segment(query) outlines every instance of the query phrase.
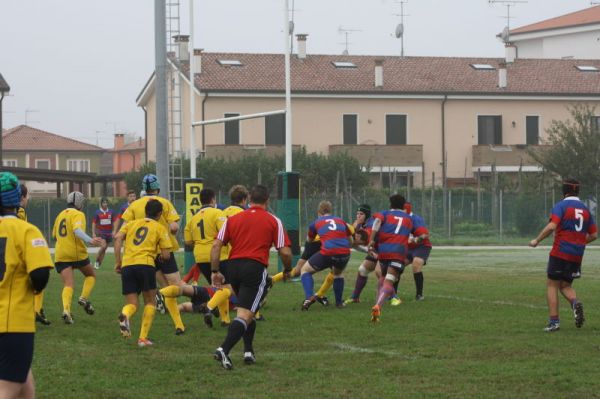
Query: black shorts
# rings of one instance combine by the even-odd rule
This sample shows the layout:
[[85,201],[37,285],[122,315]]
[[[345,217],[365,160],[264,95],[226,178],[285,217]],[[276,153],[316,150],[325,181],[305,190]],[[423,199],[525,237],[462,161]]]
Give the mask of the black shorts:
[[429,256],[431,251],[431,247],[421,245],[415,248],[411,249],[409,249],[407,256],[407,264],[413,263],[412,262],[415,257],[417,257],[423,259],[425,265],[427,264],[427,260]]
[[10,381],[16,383],[25,383],[32,363],[34,347],[34,333],[0,333],[0,380]]
[[301,259],[306,260],[310,259],[314,254],[319,252],[321,248],[321,241],[306,241],[304,247],[304,249],[301,255]]
[[365,258],[366,261],[368,261],[372,262],[377,263],[377,258],[374,257],[369,254],[367,254],[367,256]]
[[267,279],[268,275],[266,266],[252,259],[234,259],[228,261],[228,274],[230,279],[230,283],[237,297],[237,306],[251,311],[255,312],[260,308],[260,303],[267,293]]
[[329,268],[334,268],[338,270],[344,270],[348,263],[351,255],[342,255],[328,256],[318,252],[311,257],[308,261],[311,267],[317,271],[320,271]]
[[550,255],[548,262],[547,269],[547,275],[548,279],[558,281],[564,281],[570,283],[575,279],[581,277],[581,264],[572,262],[559,258]]
[[90,264],[90,262],[89,258],[86,258],[86,259],[78,261],[59,262],[55,262],[55,267],[56,271],[60,274],[63,270],[69,267],[71,267],[74,269],[78,269],[86,266]]
[[405,266],[405,262],[404,262],[400,260],[380,260],[381,271],[384,278],[387,273],[389,267],[396,269],[401,275],[403,273]]
[[108,235],[99,235],[99,237],[105,240],[107,244],[109,244],[111,243],[113,238],[112,234]]
[[212,284],[211,279],[211,264],[208,262],[202,262],[200,263],[196,263],[196,265],[209,284],[210,285]]
[[229,260],[221,260],[220,263],[219,269],[221,274],[224,276],[226,282],[230,281],[229,280],[228,271],[228,264]]
[[125,295],[135,293],[139,294],[142,292],[156,289],[156,272],[154,266],[144,265],[133,265],[127,266],[121,268],[122,294]]
[[161,256],[157,256],[155,260],[156,271],[160,271],[164,274],[170,274],[174,273],[179,272],[179,271],[175,258],[175,254],[172,252],[170,252],[170,256],[168,261],[163,263],[160,257]]
[[190,299],[192,306],[194,312],[199,312],[202,305],[206,304],[210,299],[213,294],[214,296],[214,289],[211,287],[207,287],[193,286],[194,292]]

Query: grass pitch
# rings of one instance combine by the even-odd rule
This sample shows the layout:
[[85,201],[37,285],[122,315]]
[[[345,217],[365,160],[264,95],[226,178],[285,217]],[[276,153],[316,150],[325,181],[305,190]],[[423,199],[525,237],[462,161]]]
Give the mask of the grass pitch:
[[[572,315],[565,301],[561,299],[561,331],[549,334],[542,331],[547,319],[545,299],[545,265],[548,250],[435,250],[425,268],[425,300],[416,303],[411,269],[404,273],[399,293],[404,303],[397,307],[384,306],[381,324],[370,324],[370,311],[375,293],[375,279],[371,278],[363,294],[363,302],[341,310],[316,304],[306,313],[299,310],[303,295],[300,283],[275,284],[263,313],[268,320],[259,323],[255,342],[257,365],[245,366],[242,361],[242,342],[231,353],[235,370],[224,371],[211,355],[227,332],[217,325],[212,331],[205,327],[199,315],[184,314],[187,330],[185,336],[176,336],[169,315],[157,315],[150,335],[155,341],[155,347],[138,348],[135,339],[120,338],[116,317],[124,303],[120,291],[120,277],[112,272],[112,258],[107,259],[99,273],[92,299],[97,314],[88,317],[76,303],[82,282],[81,275],[77,276],[73,310],[76,324],[69,326],[61,322],[60,291],[62,287],[59,276],[53,273],[45,298],[45,311],[53,323],[49,326],[38,326],[33,367],[39,398],[356,398],[475,397],[479,398],[600,397],[600,349],[599,272],[600,250],[589,250],[584,261],[583,278],[575,284],[580,300],[584,303],[587,321],[582,329],[575,329]],[[355,254],[347,269],[345,298],[353,289],[357,267],[363,256]],[[132,332],[138,336],[142,309],[132,319]],[[316,275],[317,288],[323,276]]]

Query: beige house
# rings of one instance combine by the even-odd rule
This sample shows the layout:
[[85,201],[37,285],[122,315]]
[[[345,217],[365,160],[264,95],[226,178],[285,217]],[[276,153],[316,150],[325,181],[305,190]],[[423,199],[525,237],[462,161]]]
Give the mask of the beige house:
[[[543,144],[546,130],[554,119],[569,118],[569,104],[584,102],[597,105],[600,98],[600,60],[515,59],[514,47],[507,47],[506,58],[478,58],[310,55],[304,52],[306,35],[300,35],[299,53],[291,59],[293,144],[306,147],[308,151],[327,153],[346,151],[355,156],[371,172],[412,173],[418,186],[422,175],[429,186],[434,172],[436,184],[440,184],[444,176],[449,179],[472,178],[477,173],[489,173],[494,164],[499,172],[536,171],[540,169],[526,154],[526,146]],[[275,110],[284,108],[284,56],[278,54],[207,53],[196,51],[195,91],[196,121]],[[264,147],[279,152],[284,141],[284,118],[280,115],[264,118],[195,128],[198,151],[209,157],[217,155],[235,156]],[[182,59],[170,58],[170,102],[178,109],[177,115],[170,113],[171,152],[187,154],[189,131],[189,63],[184,50]],[[154,77],[151,77],[136,100],[146,110],[148,155],[151,161],[156,155]],[[186,38],[178,37],[183,46]]]

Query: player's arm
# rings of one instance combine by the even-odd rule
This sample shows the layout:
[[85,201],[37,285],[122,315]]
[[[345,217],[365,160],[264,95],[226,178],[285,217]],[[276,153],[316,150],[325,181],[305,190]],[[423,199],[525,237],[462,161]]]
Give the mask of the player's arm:
[[184,239],[185,251],[191,252],[194,248],[194,242],[192,234],[193,224],[193,222],[194,218],[190,218],[190,219],[187,223],[184,229]]
[[96,214],[92,220],[92,238],[96,238],[96,228],[97,224],[96,219],[97,221],[97,217],[98,218]]
[[590,213],[590,218],[588,230],[586,237],[586,244],[587,244],[594,241],[598,238],[597,226],[594,219]]
[[31,281],[34,293],[37,294],[43,291],[47,284],[50,276],[50,271],[53,267],[53,265],[48,246],[41,233],[36,227],[32,226],[27,229],[24,239],[25,245],[24,255],[27,271]]
[[535,247],[542,241],[550,235],[555,231],[557,227],[557,223],[555,221],[551,220],[542,230],[535,239],[534,239],[530,241],[529,246],[534,247]]
[[122,228],[114,237],[114,245],[115,265],[115,269],[118,273],[120,270],[122,261],[121,252],[123,244],[123,242],[124,238],[125,240],[127,228]]
[[309,224],[307,235],[307,241],[312,242],[314,242],[317,235],[317,231],[314,221],[310,226]]
[[354,226],[350,224],[346,224],[347,236],[347,238],[351,247],[354,245],[354,235],[356,230],[355,230]]
[[[284,280],[288,279],[292,270],[292,262],[293,258],[291,248],[291,242],[286,231],[283,226],[280,220],[276,218],[277,224],[277,228],[273,232],[273,240],[272,242],[278,252],[278,254],[283,264],[283,272]],[[315,231],[316,234],[316,228]]]
[[164,228],[160,225],[156,224],[157,228],[159,228],[159,237],[158,246],[160,249],[160,256],[163,262],[169,261],[171,254],[172,246],[171,241],[168,234]]
[[180,218],[176,210],[172,204],[172,203],[168,202],[168,208],[163,211],[166,215],[167,222],[169,223],[169,227],[170,233],[174,235],[178,232],[179,228],[179,222]]
[[224,276],[220,272],[220,262],[221,248],[229,242],[228,220],[226,220],[219,231],[211,249],[210,255],[211,269],[212,273],[211,280],[212,284],[219,289],[224,282]]

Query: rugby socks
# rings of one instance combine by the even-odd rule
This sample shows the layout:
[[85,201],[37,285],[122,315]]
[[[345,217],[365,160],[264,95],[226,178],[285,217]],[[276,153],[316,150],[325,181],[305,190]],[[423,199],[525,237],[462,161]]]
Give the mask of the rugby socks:
[[335,297],[336,305],[342,305],[343,303],[343,299],[344,282],[344,278],[341,276],[339,276],[333,279],[333,286]]
[[62,295],[63,311],[70,314],[71,312],[71,305],[73,294],[73,289],[74,288],[65,286],[62,291]]
[[231,320],[229,314],[229,305],[228,301],[222,301],[218,306],[221,322],[221,323],[230,324]]
[[152,325],[155,316],[156,310],[155,306],[151,304],[144,305],[144,309],[139,339],[147,339],[148,337],[149,331]]
[[43,307],[44,291],[34,295],[34,310],[36,314],[39,314],[41,311]]
[[247,327],[246,322],[242,319],[236,317],[233,321],[229,326],[227,335],[221,347],[226,354],[228,355],[230,351],[239,341],[244,335],[246,331]]
[[174,298],[178,297],[181,293],[181,289],[180,286],[176,285],[171,285],[166,287],[159,290],[160,294],[161,294],[166,298]]
[[176,298],[169,297],[165,297],[165,305],[175,325],[175,328],[178,329],[185,330],[185,329],[179,310],[177,300]]
[[244,346],[244,352],[250,352],[254,353],[253,346],[253,341],[257,324],[255,320],[252,320],[250,324],[248,325],[247,326],[246,330],[243,336]]
[[305,295],[305,299],[310,299],[314,294],[314,280],[312,274],[308,273],[305,273],[301,275],[301,281],[304,291]]
[[360,298],[361,293],[366,285],[369,277],[361,275],[360,270],[357,275],[355,286],[354,290],[351,297],[354,299],[356,299]]
[[549,319],[549,323],[552,324],[559,324],[559,317],[558,315],[556,316],[550,316]]
[[213,296],[208,302],[207,305],[210,310],[214,309],[218,307],[220,312],[221,308],[221,304],[226,304],[228,308],[228,301],[231,295],[231,291],[227,288],[223,288],[223,289],[216,291]]
[[394,296],[397,296],[398,289],[399,285],[400,279],[401,276],[399,276],[397,281],[393,284],[394,290]]
[[80,296],[85,299],[89,299],[90,296],[93,289],[95,285],[96,278],[93,276],[88,276],[84,278],[84,279],[82,291]]
[[131,304],[126,304],[128,305],[124,305],[121,311],[121,313],[127,317],[129,319],[131,319],[136,312],[137,311],[137,307],[135,305]]
[[284,272],[280,272],[272,276],[272,281],[273,283],[277,283],[283,281]]
[[329,272],[326,277],[316,295],[320,297],[324,297],[334,283],[335,276],[334,276],[333,272]]
[[[416,295],[422,295],[423,293],[424,278],[422,272],[418,272],[420,273],[414,273],[413,275],[415,283],[416,291]],[[572,304],[573,308],[576,305]]]
[[182,279],[186,284],[190,282],[193,278],[196,270],[198,270],[198,268],[197,264],[194,264],[190,269],[188,272]]
[[386,299],[394,294],[394,290],[393,285],[389,280],[385,279],[383,282],[382,287],[379,291],[379,292],[376,305],[377,304],[378,306],[382,306]]

